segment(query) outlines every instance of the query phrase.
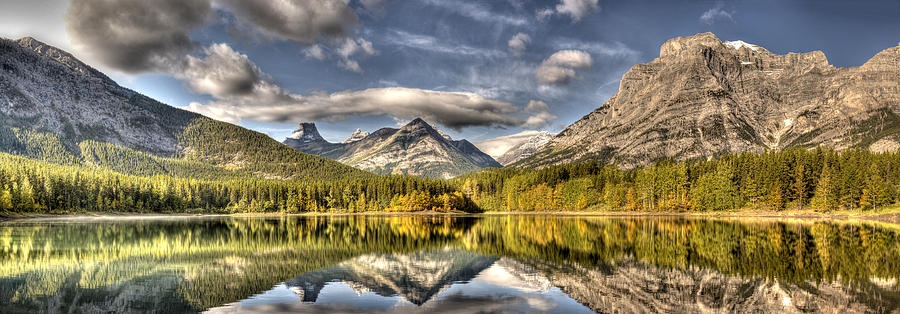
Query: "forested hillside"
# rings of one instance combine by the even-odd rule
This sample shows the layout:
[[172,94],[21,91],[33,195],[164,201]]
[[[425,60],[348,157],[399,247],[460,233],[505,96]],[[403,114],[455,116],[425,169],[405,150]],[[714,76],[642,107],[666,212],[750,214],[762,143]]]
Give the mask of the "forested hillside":
[[[409,177],[379,177],[371,176],[352,179],[323,181],[271,180],[252,177],[212,180],[181,178],[165,175],[143,176],[127,175],[108,170],[75,166],[63,166],[0,153],[0,213],[15,214],[58,214],[89,211],[94,212],[182,213],[189,212],[224,213],[270,212],[293,213],[331,210],[352,212],[386,210],[390,211],[459,210],[475,209],[460,192],[456,192],[447,182]],[[170,167],[163,161],[158,167]]]
[[454,179],[454,183],[483,210],[526,211],[550,211],[562,209],[578,210],[585,209],[645,211],[717,211],[750,208],[777,210],[806,208],[824,211],[842,209],[867,210],[895,203],[900,185],[900,153],[872,153],[861,149],[842,152],[819,148],[814,150],[792,149],[781,152],[727,154],[710,161],[659,162],[649,167],[625,171],[614,165],[587,163],[554,166],[538,170],[510,169],[488,170]]

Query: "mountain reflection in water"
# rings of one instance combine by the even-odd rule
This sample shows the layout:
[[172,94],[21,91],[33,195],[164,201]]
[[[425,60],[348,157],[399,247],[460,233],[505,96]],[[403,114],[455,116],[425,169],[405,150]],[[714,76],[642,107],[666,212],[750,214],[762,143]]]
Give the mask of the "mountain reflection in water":
[[64,312],[251,313],[294,312],[408,312],[412,313],[471,312],[748,312],[900,312],[900,239],[896,227],[848,223],[795,223],[710,219],[519,216],[462,217],[389,216],[385,217],[343,216],[333,217],[131,219],[89,220],[79,219],[9,222],[0,224],[0,313]]
[[590,309],[565,295],[560,289],[551,286],[546,279],[532,272],[522,272],[524,266],[510,260],[488,257],[456,249],[431,250],[404,255],[392,254],[377,254],[362,256],[326,269],[308,273],[289,280],[264,293],[234,304],[212,309],[209,313],[230,313],[234,312],[257,313],[289,312],[328,313],[391,312],[416,313],[449,312],[467,313],[478,312],[533,312],[592,313]]

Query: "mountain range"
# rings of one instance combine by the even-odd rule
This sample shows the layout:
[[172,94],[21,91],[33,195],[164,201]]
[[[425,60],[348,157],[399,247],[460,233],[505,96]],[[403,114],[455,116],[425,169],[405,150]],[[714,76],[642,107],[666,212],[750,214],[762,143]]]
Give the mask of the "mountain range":
[[660,159],[682,160],[711,157],[724,153],[776,151],[791,147],[809,148],[823,146],[839,149],[860,148],[875,151],[894,151],[900,146],[900,47],[887,48],[859,67],[839,68],[829,64],[823,52],[775,54],[762,47],[740,41],[723,42],[710,32],[672,39],[662,44],[659,57],[648,63],[634,65],[622,78],[618,92],[601,106],[568,127],[532,156],[512,164],[516,167],[537,167],[581,161],[614,162],[625,168],[641,166]]
[[776,151],[792,147],[810,148],[824,146],[839,149],[860,148],[878,152],[898,150],[900,141],[900,47],[887,48],[859,67],[838,68],[830,64],[822,52],[775,54],[762,47],[740,41],[723,42],[710,32],[668,40],[662,45],[659,57],[648,63],[634,65],[621,79],[619,91],[602,105],[556,135],[539,131],[497,150],[484,141],[475,145],[465,140],[454,140],[419,118],[400,128],[383,128],[370,133],[357,129],[348,139],[334,144],[321,137],[313,123],[304,123],[281,144],[263,134],[169,106],[121,86],[102,73],[80,61],[68,53],[31,38],[0,41],[0,151],[59,164],[74,164],[140,175],[163,174],[193,178],[201,168],[205,178],[231,178],[235,177],[336,179],[381,174],[449,178],[486,168],[507,166],[529,168],[583,161],[613,162],[625,168],[643,166],[657,160],[711,158],[724,153]]
[[453,140],[421,119],[417,118],[400,128],[383,128],[369,134],[358,130],[346,140],[339,143],[328,142],[321,136],[314,123],[302,123],[283,143],[288,146],[303,152],[337,160],[351,166],[378,174],[407,175],[441,178],[450,178],[461,174],[475,171],[488,167],[502,167],[499,163],[466,140]]
[[260,133],[163,104],[139,93],[120,86],[104,74],[76,59],[71,54],[26,36],[20,40],[0,39],[0,151],[55,163],[102,168],[137,175],[164,174],[181,177],[196,177],[201,172],[208,178],[239,177],[330,179],[364,176],[369,174],[333,161],[295,151]]

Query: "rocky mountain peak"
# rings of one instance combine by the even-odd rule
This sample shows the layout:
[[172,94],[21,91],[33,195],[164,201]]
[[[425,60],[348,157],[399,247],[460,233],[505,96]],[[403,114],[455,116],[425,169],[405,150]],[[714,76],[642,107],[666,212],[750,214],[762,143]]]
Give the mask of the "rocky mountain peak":
[[897,46],[881,51],[860,67],[869,70],[891,70],[900,68],[900,42]]
[[355,142],[361,140],[370,134],[369,132],[364,132],[363,130],[362,132],[360,128],[357,128],[348,138],[341,142],[341,144],[345,144]]
[[660,53],[660,58],[669,57],[677,57],[685,53],[696,52],[701,48],[717,48],[722,47],[723,44],[721,40],[712,33],[702,33],[691,36],[678,37],[668,40],[661,46]]
[[[82,74],[96,76],[109,81],[108,77],[98,71],[83,63],[67,52],[50,45],[44,43],[31,37],[24,37],[17,40],[11,40],[21,47],[32,51],[42,56],[59,63],[69,68]],[[2,39],[6,41],[10,39]]]
[[400,128],[401,133],[407,133],[411,136],[420,136],[426,134],[430,134],[434,135],[438,137],[442,137],[440,133],[433,127],[422,119],[421,118],[417,118]]
[[746,49],[750,49],[751,51],[758,52],[761,50],[765,50],[762,47],[748,43],[745,42],[741,40],[737,40],[735,41],[731,41],[722,43],[727,47],[732,48],[736,50]]
[[315,124],[316,123],[300,123],[299,127],[289,136],[286,138],[304,143],[311,142],[326,141],[319,133]]
[[403,128],[433,128],[427,122],[420,118],[415,118],[410,122],[406,124]]

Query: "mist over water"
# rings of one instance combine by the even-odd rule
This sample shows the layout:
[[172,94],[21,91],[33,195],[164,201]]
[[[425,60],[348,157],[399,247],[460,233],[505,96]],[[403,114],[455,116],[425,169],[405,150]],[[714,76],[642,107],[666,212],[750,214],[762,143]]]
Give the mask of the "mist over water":
[[567,217],[526,215],[477,217],[441,216],[353,216],[254,218],[234,217],[16,221],[0,224],[0,306],[4,313],[62,312],[253,313],[303,312],[401,312],[405,313],[472,312],[548,312],[552,313],[746,311],[900,312],[900,229],[885,225],[819,222],[803,224],[778,221],[660,218]]

